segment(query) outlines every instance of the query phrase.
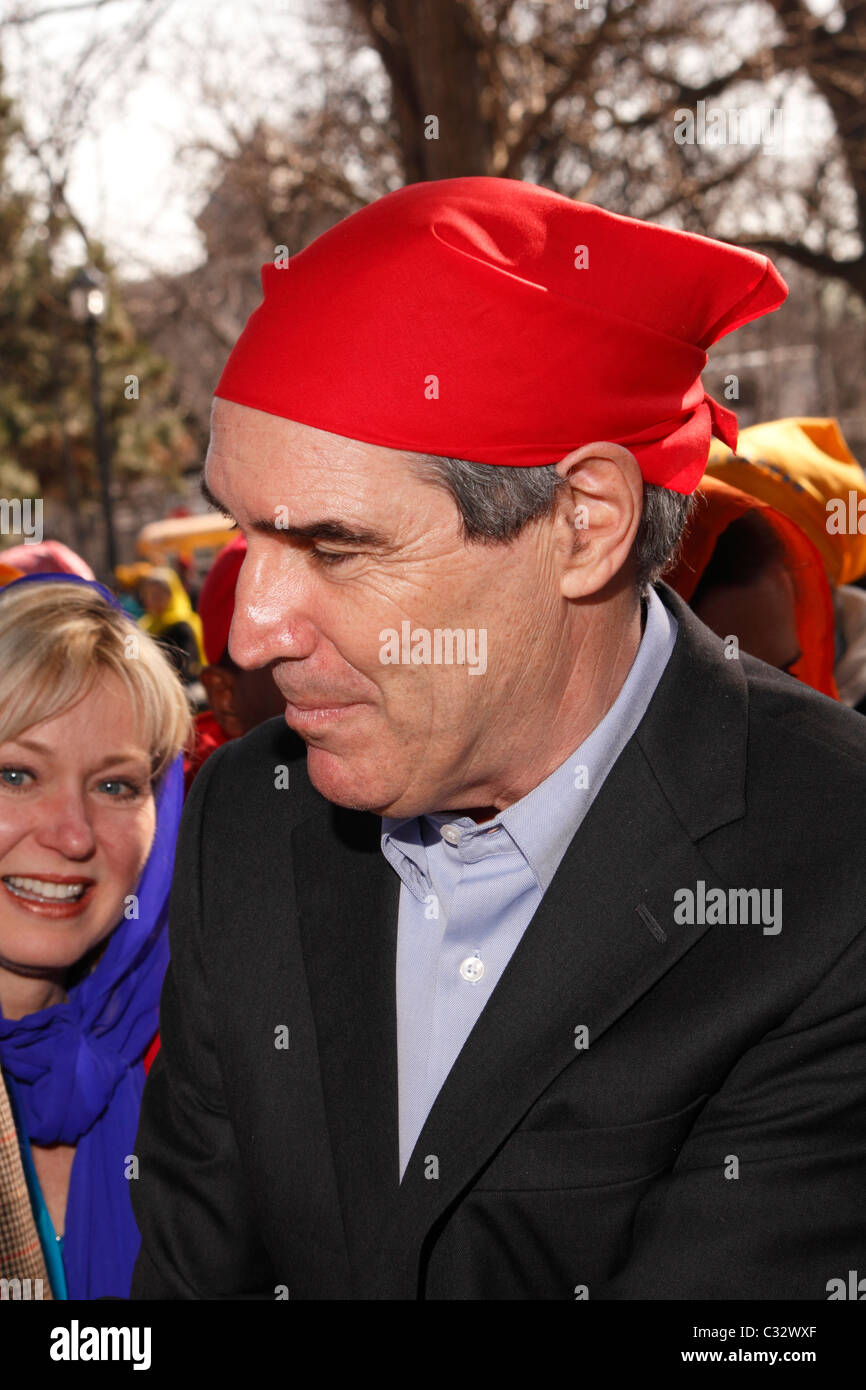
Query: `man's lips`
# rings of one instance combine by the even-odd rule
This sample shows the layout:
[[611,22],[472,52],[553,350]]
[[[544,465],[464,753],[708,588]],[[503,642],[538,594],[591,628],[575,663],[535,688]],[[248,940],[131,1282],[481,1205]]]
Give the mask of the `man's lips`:
[[309,731],[329,727],[351,716],[353,712],[361,708],[360,702],[333,703],[317,705],[308,703],[298,704],[284,696],[287,700],[285,716],[287,724]]
[[287,702],[295,709],[306,712],[315,710],[336,709],[347,708],[356,703],[352,701],[336,703],[332,701],[313,702],[309,701],[299,701],[291,700],[288,696],[284,696]]

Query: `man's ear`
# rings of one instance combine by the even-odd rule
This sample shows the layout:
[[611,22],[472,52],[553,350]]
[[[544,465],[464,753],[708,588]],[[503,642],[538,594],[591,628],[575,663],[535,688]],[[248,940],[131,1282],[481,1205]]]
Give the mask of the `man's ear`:
[[607,442],[594,442],[570,453],[556,464],[557,472],[568,481],[569,489],[561,504],[560,525],[568,528],[570,545],[560,575],[561,591],[566,598],[583,598],[599,592],[628,565],[643,509],[643,477],[634,455],[623,446]]

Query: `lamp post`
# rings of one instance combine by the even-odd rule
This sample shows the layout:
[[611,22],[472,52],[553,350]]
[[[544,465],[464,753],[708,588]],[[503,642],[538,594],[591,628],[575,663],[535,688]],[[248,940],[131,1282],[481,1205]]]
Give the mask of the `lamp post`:
[[69,301],[73,319],[86,327],[91,369],[91,389],[94,418],[94,431],[105,531],[106,559],[109,575],[113,578],[117,557],[110,484],[110,451],[102,405],[102,385],[98,348],[97,325],[104,318],[107,306],[107,298],[104,276],[92,267],[81,267],[70,285]]

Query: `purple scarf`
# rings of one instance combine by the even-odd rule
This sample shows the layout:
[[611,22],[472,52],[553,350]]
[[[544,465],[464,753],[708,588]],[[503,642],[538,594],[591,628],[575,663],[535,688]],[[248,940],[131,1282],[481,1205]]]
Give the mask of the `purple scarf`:
[[[176,841],[183,800],[183,763],[181,754],[161,777],[156,796],[156,828],[152,848],[135,890],[139,916],[120,920],[95,970],[71,989],[67,1002],[9,1021],[0,1014],[0,1063],[16,1084],[30,1141],[42,1144],[59,1142],[77,1145],[68,1194],[63,1255],[69,1299],[127,1298],[140,1241],[131,1206],[129,1193],[140,1104],[144,1082],[143,1055],[157,1031],[160,992],[168,959],[167,915]],[[42,581],[89,583],[70,576],[40,575],[14,581],[14,585]],[[90,582],[117,608],[117,599],[100,585]]]

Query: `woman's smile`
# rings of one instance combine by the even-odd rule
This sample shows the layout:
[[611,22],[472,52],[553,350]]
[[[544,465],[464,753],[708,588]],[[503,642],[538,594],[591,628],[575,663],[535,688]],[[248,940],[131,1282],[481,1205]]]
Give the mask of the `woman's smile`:
[[48,918],[64,918],[76,916],[85,911],[93,899],[96,882],[93,878],[52,875],[5,874],[2,878],[3,887],[21,909]]

